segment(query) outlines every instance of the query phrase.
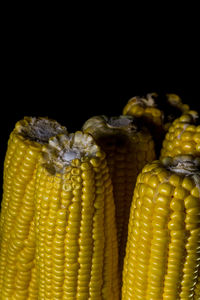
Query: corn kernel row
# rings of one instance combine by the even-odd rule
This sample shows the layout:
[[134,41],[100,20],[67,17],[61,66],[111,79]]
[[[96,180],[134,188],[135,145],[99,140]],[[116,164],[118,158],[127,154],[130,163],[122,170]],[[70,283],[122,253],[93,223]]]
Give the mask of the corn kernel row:
[[133,199],[130,216],[128,238],[126,250],[126,255],[124,263],[123,278],[122,299],[148,299],[179,300],[193,299],[193,297],[199,297],[197,284],[200,265],[200,253],[199,249],[200,241],[200,204],[199,200],[200,194],[199,188],[200,180],[197,176],[195,180],[193,175],[184,175],[183,172],[177,173],[168,169],[159,161],[155,161],[144,167],[142,172],[138,177]]
[[[114,207],[112,186],[104,153],[100,151],[95,155],[90,158],[84,155],[84,148],[81,148],[82,153],[80,157],[72,159],[65,164],[62,170],[50,173],[48,171],[52,166],[52,161],[58,157],[50,158],[48,166],[41,164],[37,170],[36,191],[36,266],[39,285],[39,299],[119,299],[118,266],[118,254]],[[88,135],[84,135],[79,132],[72,137],[74,141],[78,135],[81,141],[91,139]],[[54,140],[50,147],[58,146]],[[50,157],[54,152],[49,149]],[[74,154],[73,145],[71,153]]]
[[186,114],[184,114],[179,118],[174,121],[170,127],[165,137],[161,151],[161,158],[168,156],[172,157],[177,155],[186,154],[191,154],[195,156],[200,156],[200,125],[196,125],[196,119],[198,118],[198,114],[194,111],[190,111]]
[[123,261],[125,254],[125,250],[127,238],[129,214],[133,191],[137,176],[144,165],[155,158],[154,144],[148,131],[143,128],[138,128],[132,117],[125,117],[125,116],[109,118],[98,116],[100,117],[94,117],[85,122],[82,130],[91,134],[106,154],[109,169],[111,176],[113,187],[116,212],[117,231],[119,250],[119,264],[120,274],[122,271],[123,265]]
[[[18,122],[10,136],[4,164],[4,172],[3,197],[1,205],[0,224],[0,299],[31,299],[29,300],[37,299],[37,288],[35,262],[35,250],[34,205],[35,182],[36,168],[41,152],[42,144],[48,141],[49,136],[61,132],[66,132],[65,128],[60,126],[57,122],[46,118],[34,118],[27,117]],[[47,130],[43,133],[37,129],[41,127],[41,123]]]

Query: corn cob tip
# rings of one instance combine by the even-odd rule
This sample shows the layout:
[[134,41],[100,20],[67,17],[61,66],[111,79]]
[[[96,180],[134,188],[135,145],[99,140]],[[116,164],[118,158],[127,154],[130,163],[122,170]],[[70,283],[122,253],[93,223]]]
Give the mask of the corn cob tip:
[[158,95],[157,93],[149,93],[145,96],[147,97],[142,97],[138,96],[132,97],[129,101],[134,103],[131,104],[135,105],[133,104],[139,104],[143,107],[156,107],[156,103],[154,99],[159,96]]
[[200,159],[199,157],[195,157],[191,155],[178,155],[174,157],[165,157],[161,159],[162,164],[169,170],[180,174],[189,175],[200,174]]
[[116,134],[125,133],[134,133],[141,130],[141,125],[138,121],[138,119],[132,116],[124,115],[108,117],[104,115],[100,115],[102,116],[95,116],[87,120],[84,124],[82,128],[84,132],[88,132],[94,136],[97,132],[97,128],[99,129],[98,133],[106,134],[108,135],[116,133]]
[[136,121],[134,124],[134,118],[130,116],[126,116],[120,115],[121,116],[116,116],[105,119],[107,127],[113,129],[118,129],[132,131],[136,132],[138,130],[138,126],[136,125]]
[[139,106],[144,108],[147,107],[155,107],[157,106],[155,100],[158,96],[158,94],[154,92],[146,94],[146,97],[140,96],[135,96],[129,99],[126,106],[125,106],[123,110],[123,114],[124,114],[128,115],[131,108],[135,105],[139,105]]
[[97,145],[91,135],[84,133],[80,131],[67,135],[61,134],[50,138],[48,145],[44,145],[42,151],[43,160],[43,164],[45,165],[49,172],[55,174],[56,172],[60,173],[64,172],[65,168],[73,162],[76,164],[78,164],[82,161],[89,159],[96,158],[104,158],[105,156],[104,154]]
[[99,127],[100,126],[106,126],[109,128],[123,128],[128,126],[133,123],[134,119],[134,117],[130,116],[118,115],[120,116],[113,116],[109,117],[105,115],[98,115],[100,116],[96,116],[92,117],[89,119],[84,123],[83,127],[89,127],[89,126],[94,124],[95,121],[95,126]]
[[17,135],[25,140],[36,142],[40,144],[44,144],[48,142],[49,138],[58,134],[67,134],[67,129],[63,126],[62,126],[56,121],[52,119],[50,119],[46,117],[23,117],[25,118],[17,122],[15,126],[15,130],[14,130]]

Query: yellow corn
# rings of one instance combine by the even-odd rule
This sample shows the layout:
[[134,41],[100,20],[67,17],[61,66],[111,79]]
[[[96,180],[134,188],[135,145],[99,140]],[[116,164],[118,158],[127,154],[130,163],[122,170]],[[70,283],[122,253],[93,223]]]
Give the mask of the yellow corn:
[[169,129],[165,137],[161,151],[161,158],[167,156],[173,157],[174,156],[184,154],[190,154],[196,156],[200,156],[200,125],[196,125],[198,118],[198,113],[194,111],[189,111],[181,116],[181,117],[176,119],[172,124]]
[[9,139],[4,165],[3,199],[2,199],[0,219],[0,300],[13,299],[37,299],[37,289],[36,276],[34,264],[35,243],[34,230],[34,202],[35,174],[36,166],[41,153],[42,145],[47,142],[49,137],[61,132],[66,132],[66,129],[62,127],[55,121],[44,118],[36,118],[26,117],[17,123]]
[[114,190],[114,198],[116,210],[117,231],[118,235],[119,255],[119,264],[120,272],[121,274],[124,259],[128,225],[130,206],[134,187],[137,176],[140,171],[146,163],[152,161],[155,157],[154,144],[150,134],[145,128],[140,128],[135,125],[132,117],[123,116],[109,119],[104,116],[94,117],[90,119],[84,124],[83,129],[86,132],[91,134],[106,154]]
[[92,137],[81,132],[77,132],[68,136],[62,135],[50,139],[49,146],[43,146],[44,160],[38,167],[36,177],[36,194],[35,198],[36,212],[36,266],[39,285],[39,294],[38,299],[57,299],[114,300],[119,299],[118,264],[117,233],[116,235],[115,212],[111,180],[104,154],[95,143]]
[[126,105],[123,110],[123,115],[130,115],[140,120],[141,124],[147,126],[150,131],[155,142],[155,149],[157,157],[159,156],[160,150],[162,145],[162,141],[164,138],[164,134],[165,134],[163,121],[164,117],[164,114],[162,110],[158,108],[156,104],[156,100],[158,96],[155,92],[151,94],[147,94],[146,98],[137,96],[130,99]]
[[147,94],[146,98],[137,96],[131,98],[125,106],[123,110],[123,115],[131,115],[137,117],[143,117],[144,121],[148,121],[158,126],[162,126],[163,120],[162,122],[163,116],[163,114],[161,110],[156,107],[156,104],[155,99],[157,96],[156,92],[151,94]]
[[172,122],[177,118],[183,113],[189,111],[189,106],[186,104],[184,104],[179,96],[175,94],[167,94],[163,96],[159,96],[158,94],[154,93],[150,93],[143,97],[138,97],[138,96],[131,98],[125,106],[123,110],[123,115],[131,115],[138,118],[144,124],[148,127],[152,135],[155,142],[157,156],[159,156],[160,151],[164,137],[165,133],[169,128]]
[[155,161],[146,165],[138,177],[131,208],[128,232],[128,238],[123,273],[123,278],[122,299],[147,300],[179,300],[200,299],[198,278],[200,270],[200,203],[199,199],[200,195],[200,160],[192,156],[177,156],[173,158],[165,158],[161,161]]
[[138,97],[138,96],[131,98],[125,106],[123,110],[123,115],[131,115],[137,117],[142,117],[144,122],[147,122],[152,125],[160,127],[164,126],[165,130],[167,130],[173,120],[182,114],[187,112],[191,109],[188,104],[184,104],[179,96],[175,94],[166,94],[164,97],[160,96],[156,93],[150,93],[143,97]]

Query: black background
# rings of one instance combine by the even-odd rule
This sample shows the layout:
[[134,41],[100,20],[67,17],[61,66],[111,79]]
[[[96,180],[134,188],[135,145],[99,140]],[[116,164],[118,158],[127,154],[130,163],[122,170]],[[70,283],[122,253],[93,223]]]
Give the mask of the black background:
[[196,26],[195,17],[186,22],[189,13],[187,5],[187,14],[172,10],[164,16],[162,11],[151,13],[143,8],[138,11],[130,10],[131,16],[123,16],[113,10],[97,15],[97,10],[87,16],[75,10],[72,14],[75,18],[69,19],[70,11],[64,16],[54,13],[48,14],[47,10],[34,14],[17,14],[9,8],[3,26],[3,33],[1,37],[1,111],[0,124],[1,128],[0,141],[0,171],[3,172],[3,162],[10,133],[13,129],[16,122],[26,116],[47,116],[57,120],[71,132],[79,130],[84,122],[93,115],[119,115],[129,99],[136,95],[144,95],[149,92],[166,93],[172,92],[180,95],[185,103],[189,104],[191,108],[200,110],[199,93],[199,63],[198,40],[194,30]]

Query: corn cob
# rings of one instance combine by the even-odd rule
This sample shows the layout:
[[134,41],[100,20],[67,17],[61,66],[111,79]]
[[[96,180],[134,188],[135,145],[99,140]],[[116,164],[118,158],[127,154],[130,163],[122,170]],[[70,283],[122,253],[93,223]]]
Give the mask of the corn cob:
[[104,154],[95,143],[92,137],[81,132],[77,132],[68,136],[62,135],[50,139],[49,145],[43,147],[43,161],[38,167],[36,178],[36,196],[35,200],[36,208],[36,266],[39,285],[39,294],[38,299],[71,299],[100,300],[104,299],[115,300],[119,299],[118,265],[118,256],[114,201],[111,182]]
[[26,117],[17,123],[10,136],[4,164],[3,200],[2,198],[0,221],[0,299],[4,300],[9,299],[37,299],[37,288],[34,264],[35,243],[34,232],[34,195],[35,173],[37,163],[41,153],[42,145],[47,142],[49,137],[62,132],[66,132],[65,128],[60,126],[57,122],[46,118],[36,118]]
[[144,128],[139,128],[134,122],[134,118],[125,116],[109,118],[102,116],[90,118],[83,126],[83,131],[91,134],[106,154],[114,190],[114,197],[116,212],[117,229],[119,250],[119,268],[121,274],[124,259],[128,225],[130,206],[135,182],[138,174],[146,163],[151,161],[155,158],[154,143],[148,131]]
[[133,97],[128,101],[123,110],[123,115],[130,115],[138,117],[143,117],[145,122],[148,121],[153,124],[157,126],[166,126],[166,124],[170,124],[180,114],[188,112],[190,108],[188,104],[184,104],[179,96],[175,94],[166,94],[164,97],[160,96],[156,93],[149,93],[145,97],[141,97],[137,96]]
[[137,117],[143,117],[145,121],[149,121],[149,122],[154,124],[159,127],[162,126],[163,120],[163,114],[161,110],[156,107],[156,104],[155,99],[157,98],[157,94],[155,93],[150,93],[146,95],[146,98],[137,96],[131,98],[128,102],[123,109],[123,115],[131,115]]
[[168,131],[163,142],[163,146],[161,150],[161,158],[168,156],[173,157],[177,155],[184,154],[190,154],[196,156],[200,156],[200,125],[198,125],[198,113],[194,111],[189,111],[173,122]]
[[181,99],[178,95],[174,94],[167,94],[163,97],[155,93],[150,93],[143,97],[138,97],[138,96],[131,98],[125,106],[123,110],[123,115],[131,115],[140,119],[142,123],[146,125],[150,130],[152,135],[155,142],[157,158],[159,156],[160,150],[162,146],[162,142],[164,138],[165,133],[168,129],[174,119],[178,118],[181,114],[189,110],[189,105],[183,104]]
[[122,297],[123,300],[131,299],[152,300],[179,300],[200,299],[198,278],[200,270],[200,203],[199,199],[200,195],[200,159],[189,156],[177,156],[173,158],[165,158],[161,161],[155,161],[146,165],[138,177],[131,208],[126,254],[124,263]]
[[123,115],[129,115],[133,116],[139,120],[140,120],[141,124],[145,125],[150,131],[155,142],[155,147],[156,155],[158,158],[162,144],[162,142],[165,133],[163,125],[163,120],[164,116],[162,111],[156,107],[156,98],[159,96],[155,93],[151,93],[153,94],[147,94],[146,98],[137,96],[130,99],[126,105],[123,110]]

